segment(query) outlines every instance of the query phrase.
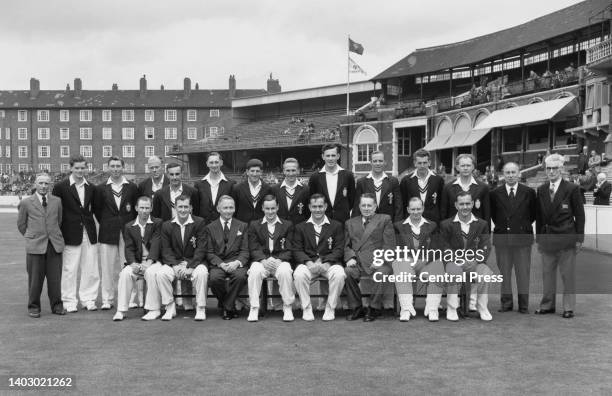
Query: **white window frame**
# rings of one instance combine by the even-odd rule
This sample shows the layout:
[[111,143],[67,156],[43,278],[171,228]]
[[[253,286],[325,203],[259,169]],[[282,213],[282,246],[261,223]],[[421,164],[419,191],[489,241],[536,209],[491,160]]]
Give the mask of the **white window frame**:
[[173,127],[166,127],[164,130],[164,138],[167,140],[176,140],[177,138],[177,128]]
[[50,128],[46,127],[44,128],[38,128],[38,140],[50,140]]
[[6,140],[10,140],[11,136],[11,128],[7,127],[5,129],[5,138]]
[[49,110],[37,110],[37,121],[40,122],[48,122],[49,120],[50,115],[49,114]]
[[69,140],[70,134],[70,128],[60,128],[59,130],[60,140]]
[[102,140],[112,140],[112,128],[108,127],[104,127],[103,129],[102,127]]
[[168,109],[164,110],[164,120],[167,122],[173,122],[177,121],[177,110],[173,109]]
[[165,145],[164,148],[164,156],[166,157],[170,157],[170,155],[168,155],[172,150],[173,145]]
[[6,146],[5,149],[5,158],[11,158],[11,146]]
[[112,157],[112,146],[110,145],[106,145],[102,146],[102,157],[104,158],[108,158]]
[[62,122],[69,122],[70,118],[70,114],[69,110],[60,110],[59,117],[59,121]]
[[123,158],[134,158],[135,156],[135,146],[133,145],[126,145],[122,146],[122,154]]
[[197,128],[195,127],[190,127],[188,128],[187,129],[187,139],[193,140],[197,139]]
[[102,170],[103,172],[107,172],[108,170],[108,163],[104,162],[106,163],[103,163]]
[[134,110],[130,109],[126,109],[122,110],[122,121],[125,122],[133,122],[134,120]]
[[134,140],[134,128],[132,127],[126,127],[122,128],[122,140]]
[[197,121],[197,110],[193,109],[188,109],[187,112],[187,121],[189,122],[193,122]]
[[144,112],[145,122],[153,122],[154,120],[154,110],[150,109],[146,109]]
[[219,128],[215,126],[211,126],[213,127],[209,127],[209,136],[211,137],[215,137],[219,136]]
[[47,163],[39,163],[39,170],[41,171],[45,171],[50,172],[51,170],[51,164]]
[[134,169],[135,167],[133,163],[125,163],[124,170],[125,173],[134,173]]
[[106,109],[107,110],[102,110],[102,121],[105,122],[111,122],[112,120],[112,110]]
[[70,156],[70,146],[66,145],[62,145],[61,147],[60,145],[60,157],[65,158],[71,157]]
[[62,163],[60,167],[61,172],[66,172],[70,170],[70,164],[68,163]]
[[79,153],[85,158],[91,158],[92,156],[92,146],[90,145],[81,145],[79,148]]
[[[92,140],[93,132],[92,128],[90,127],[81,127],[79,130],[79,136],[80,140]],[[88,135],[86,134],[88,131]]]
[[28,117],[28,113],[27,110],[18,110],[18,122],[27,122]]
[[18,171],[21,172],[25,172],[29,171],[29,166],[30,165],[21,163],[19,164],[18,165]]
[[38,148],[38,158],[50,158],[50,146],[46,145],[39,145]]
[[155,146],[145,146],[145,157],[148,158],[155,155]]
[[27,128],[18,128],[18,137],[17,135],[18,140],[28,140],[28,132]]
[[18,146],[18,158],[28,158],[28,147],[26,146]]
[[[147,140],[154,140],[155,138],[155,128],[153,127],[145,127],[144,139]],[[149,133],[150,131],[151,135],[149,136],[148,132]]]
[[92,120],[92,110],[80,110],[79,115],[79,120],[82,122],[91,122]]
[[209,113],[209,117],[212,118],[216,118],[220,117],[220,110],[218,109],[210,109]]

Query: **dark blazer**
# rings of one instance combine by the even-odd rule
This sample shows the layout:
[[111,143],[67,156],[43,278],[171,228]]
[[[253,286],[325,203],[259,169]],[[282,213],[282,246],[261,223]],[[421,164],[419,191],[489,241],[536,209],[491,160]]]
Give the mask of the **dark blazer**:
[[610,197],[612,190],[612,185],[609,181],[605,181],[599,188],[595,188],[593,195],[594,197],[594,205],[610,205]]
[[[142,181],[138,186],[138,196],[147,196],[153,199],[154,193],[152,190],[152,178],[150,177]],[[162,188],[167,186],[169,185],[169,181],[168,176],[164,175],[162,184]]]
[[[477,180],[477,184],[471,184],[468,191],[472,196],[474,204],[472,212],[475,216],[484,220],[488,224],[490,224],[491,217],[490,204],[490,190],[488,185]],[[455,206],[455,201],[458,194],[463,190],[458,184],[454,184],[455,180],[445,185],[442,193],[441,210],[441,219],[446,219],[453,218],[457,213]]]
[[[423,217],[438,224],[442,218],[440,213],[441,209],[441,203],[444,185],[444,179],[438,175],[431,175],[428,180],[427,185],[427,191],[425,200]],[[420,190],[417,177],[412,177],[408,175],[401,179],[400,188],[402,197],[404,218],[408,216],[407,207],[411,198],[416,197],[420,198]]]
[[125,258],[128,265],[135,263],[141,263],[143,255],[143,243],[149,253],[148,258],[154,262],[160,260],[161,256],[161,232],[162,220],[152,217],[149,219],[154,223],[146,223],[144,237],[141,237],[140,231],[140,227],[133,222],[129,222],[125,225],[123,233],[125,245]]
[[303,264],[309,261],[315,261],[320,258],[323,263],[337,264],[344,265],[343,258],[345,239],[343,227],[341,223],[335,220],[329,219],[330,224],[324,224],[322,227],[319,243],[316,245],[314,226],[312,223],[302,222],[295,227],[294,236],[294,258],[297,264]]
[[548,251],[554,251],[574,247],[576,242],[584,242],[585,215],[584,207],[578,186],[562,179],[555,194],[553,202],[550,201],[550,182],[546,182],[540,186],[537,190],[536,229],[536,241],[543,250]]
[[396,236],[396,245],[401,247],[405,246],[409,249],[413,249],[415,250],[420,249],[424,250],[429,249],[434,249],[438,243],[438,227],[435,222],[430,221],[422,225],[420,229],[420,233],[417,238],[418,242],[418,246],[415,246],[410,224],[404,224],[404,220],[393,223]]
[[272,190],[270,186],[262,181],[262,185],[258,195],[256,206],[253,205],[248,180],[236,184],[232,190],[232,195],[235,201],[236,209],[234,217],[239,220],[247,224],[254,220],[260,219],[264,217],[264,214],[262,208],[263,199],[267,194],[272,194]]
[[484,257],[482,263],[486,263],[491,250],[489,227],[488,223],[479,218],[470,224],[469,232],[465,244],[462,235],[461,226],[459,222],[454,222],[454,217],[443,220],[440,224],[440,237],[439,239],[442,250],[450,249],[454,251],[471,249],[472,251],[481,250]]
[[62,217],[61,230],[66,245],[77,246],[82,243],[83,235],[83,227],[85,227],[90,243],[94,244],[98,242],[96,226],[94,219],[95,187],[87,182],[84,187],[84,205],[81,204],[75,185],[70,186],[70,178],[67,177],[55,185],[53,189],[52,194],[60,198],[62,205]]
[[326,212],[327,218],[339,221],[342,225],[350,216],[350,212],[354,205],[355,195],[355,181],[352,172],[343,169],[338,172],[338,180],[336,194],[333,207],[332,207],[326,182],[326,172],[317,172],[312,175],[309,180],[309,189],[311,194],[319,193],[324,195],[328,206]]
[[251,257],[251,261],[258,261],[273,257],[283,261],[290,262],[293,256],[292,251],[293,224],[287,220],[281,220],[281,223],[276,224],[272,240],[274,241],[273,247],[273,251],[269,251],[269,239],[267,223],[262,224],[262,220],[255,220],[250,223],[248,231],[249,241],[249,249]]
[[230,233],[227,243],[224,240],[223,227],[219,218],[207,225],[207,251],[206,256],[210,266],[216,267],[223,262],[228,262],[238,260],[247,268],[249,261],[248,228],[247,224],[237,219],[233,218],[231,222]]
[[62,253],[65,246],[64,241],[60,227],[62,220],[62,205],[60,199],[50,194],[47,194],[47,207],[44,208],[36,193],[24,199],[18,204],[18,213],[17,224],[19,232],[25,237],[25,243],[26,253],[31,254],[46,254],[49,242],[50,242],[57,253]]
[[295,225],[307,220],[310,218],[310,211],[308,206],[309,202],[310,192],[307,185],[302,185],[296,186],[293,200],[292,198],[291,207],[288,208],[285,193],[285,189],[280,187],[282,183],[272,186],[272,193],[276,196],[279,206],[278,215],[281,219],[285,219],[291,221]]
[[101,184],[97,185],[95,190],[96,194],[94,211],[99,224],[99,242],[107,244],[118,245],[120,233],[123,229],[124,225],[136,217],[136,213],[135,208],[138,196],[138,187],[132,182],[123,185],[122,196],[119,210],[117,208],[111,186],[106,181]]
[[206,265],[207,233],[204,219],[196,216],[192,216],[193,222],[185,226],[184,240],[181,236],[180,226],[171,220],[163,222],[161,230],[162,254],[162,260],[163,264],[171,266],[177,265],[182,261],[187,261],[187,268],[194,268],[200,264]]
[[515,198],[511,200],[508,195],[505,184],[499,186],[491,191],[490,195],[491,209],[491,215],[495,226],[493,233],[493,244],[501,246],[530,246],[533,242],[533,228],[532,224],[535,220],[536,216],[536,195],[534,190],[518,182],[515,189]]
[[361,216],[352,218],[346,221],[345,226],[345,236],[344,259],[345,263],[354,257],[358,264],[365,273],[370,274],[375,271],[372,267],[374,255],[374,251],[379,249],[388,250],[394,250],[396,246],[395,234],[390,216],[385,214],[375,214],[365,228]]
[[199,204],[199,216],[205,219],[209,223],[218,218],[219,214],[216,208],[216,204],[222,195],[232,195],[232,190],[235,184],[232,180],[224,181],[226,180],[220,180],[219,187],[215,203],[213,203],[210,184],[206,179],[195,182],[194,187],[197,191]]
[[[173,205],[170,198],[170,186],[166,186],[156,192],[153,199],[153,209],[151,213],[152,216],[162,219],[164,221],[172,220],[172,209]],[[182,185],[183,191],[183,195],[187,195],[191,197],[192,212],[192,216],[198,216],[199,204],[198,202],[199,198],[196,190],[192,187],[183,183]]]
[[[392,221],[392,222],[400,220],[403,216],[403,203],[401,195],[399,183],[396,177],[388,176],[382,180],[380,199],[380,202],[378,203],[376,213],[389,215]],[[352,217],[362,216],[359,209],[359,202],[360,198],[363,193],[371,193],[375,195],[375,188],[373,180],[367,177],[364,177],[357,180],[356,185],[354,205],[352,213]]]

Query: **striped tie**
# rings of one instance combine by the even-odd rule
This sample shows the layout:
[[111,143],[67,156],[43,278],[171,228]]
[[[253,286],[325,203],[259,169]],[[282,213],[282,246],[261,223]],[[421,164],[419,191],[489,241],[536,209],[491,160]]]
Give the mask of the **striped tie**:
[[315,241],[317,245],[318,245],[320,238],[320,233],[318,233],[315,229]]
[[250,195],[254,208],[257,204],[260,196],[259,192],[256,196],[253,196],[252,194]]
[[377,193],[381,191],[382,189],[382,184],[378,186],[374,186],[375,193]]

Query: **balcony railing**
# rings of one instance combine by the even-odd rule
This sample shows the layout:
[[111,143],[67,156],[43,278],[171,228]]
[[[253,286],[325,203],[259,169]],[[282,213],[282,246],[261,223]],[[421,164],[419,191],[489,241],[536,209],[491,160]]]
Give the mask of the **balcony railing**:
[[612,55],[612,38],[607,40],[599,43],[587,49],[586,56],[586,63],[587,65],[592,63],[597,62],[603,59],[608,58]]

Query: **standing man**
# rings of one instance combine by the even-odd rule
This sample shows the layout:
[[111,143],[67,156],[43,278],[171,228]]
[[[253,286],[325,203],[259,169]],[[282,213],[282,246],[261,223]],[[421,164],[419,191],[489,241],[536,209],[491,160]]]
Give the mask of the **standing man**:
[[[384,278],[394,272],[389,262],[378,264],[374,262],[374,251],[379,250],[394,250],[396,246],[393,225],[388,214],[376,214],[376,196],[371,193],[363,193],[359,199],[359,208],[361,216],[352,218],[345,223],[345,242],[344,255],[346,279],[345,285],[349,307],[352,312],[347,316],[347,320],[355,320],[363,316],[365,322],[374,321],[380,314],[383,296]],[[362,304],[362,297],[359,285],[359,281],[362,275],[370,276],[374,282],[374,289],[370,297],[370,303],[364,315]]]
[[581,151],[578,155],[577,170],[580,175],[584,175],[586,170],[588,169],[588,163],[589,159],[588,146],[583,146]]
[[[207,226],[207,251],[206,255],[210,270],[210,286],[219,303],[223,307],[222,316],[223,320],[230,320],[238,317],[238,313],[235,309],[236,298],[247,282],[247,268],[249,256],[247,225],[234,217],[235,207],[234,198],[225,195],[218,198],[217,210],[220,215],[219,219],[215,220]],[[229,287],[226,287],[226,277],[229,278]]]
[[294,234],[294,258],[297,266],[294,272],[294,283],[298,294],[300,298],[303,311],[303,321],[314,321],[310,295],[310,285],[312,277],[323,276],[329,281],[329,292],[325,310],[322,320],[327,321],[335,320],[335,310],[345,282],[346,275],[342,266],[343,252],[345,240],[342,224],[335,220],[331,220],[326,216],[327,206],[325,198],[322,194],[313,194],[309,201],[309,209],[312,215],[308,220],[297,225]]
[[310,194],[321,194],[325,197],[327,206],[326,217],[339,221],[342,225],[350,216],[350,212],[354,205],[355,191],[355,183],[353,174],[339,166],[338,162],[340,158],[340,147],[336,144],[325,144],[322,149],[322,155],[325,165],[319,172],[312,175],[309,180],[309,190]]
[[182,166],[177,163],[172,163],[167,165],[167,175],[169,180],[169,184],[156,192],[153,198],[153,209],[152,213],[153,217],[159,218],[164,221],[172,220],[176,215],[176,198],[182,195],[186,195],[190,197],[190,202],[193,202],[194,211],[193,215],[197,215],[196,207],[199,211],[198,196],[197,192],[194,188],[182,183]]
[[287,220],[282,220],[277,216],[279,206],[274,195],[266,195],[263,200],[263,209],[266,216],[261,220],[253,220],[249,227],[249,249],[252,261],[248,274],[248,284],[250,304],[250,312],[247,320],[251,322],[258,321],[261,288],[264,279],[269,276],[273,276],[278,280],[280,293],[283,301],[283,321],[288,322],[294,320],[292,305],[295,299],[295,292],[293,286],[293,271],[290,262],[292,258],[292,247],[291,242],[293,231],[293,224]]
[[272,193],[270,186],[262,181],[262,177],[263,163],[258,159],[250,159],[246,165],[247,180],[239,183],[232,189],[232,197],[234,198],[236,209],[235,218],[247,224],[254,220],[262,219],[264,216],[262,208],[263,197]]
[[37,174],[35,182],[35,193],[19,202],[17,225],[19,232],[25,237],[26,257],[26,264],[28,276],[28,311],[30,317],[39,318],[41,310],[40,298],[45,277],[47,278],[48,295],[52,312],[58,315],[65,315],[66,311],[63,306],[61,295],[61,282],[62,252],[64,248],[64,240],[60,228],[62,220],[62,207],[60,199],[49,194],[50,177],[46,174]]
[[536,230],[536,238],[542,257],[543,283],[543,296],[536,314],[546,314],[555,313],[556,307],[556,289],[557,269],[558,267],[564,287],[563,294],[563,318],[574,318],[575,300],[575,271],[576,255],[581,248],[584,240],[585,216],[584,208],[578,186],[563,180],[562,175],[564,168],[564,157],[558,154],[552,154],[545,159],[546,173],[548,180],[537,189]]
[[136,217],[135,207],[138,196],[138,187],[123,176],[124,160],[113,155],[108,161],[110,176],[107,182],[96,186],[95,214],[99,224],[100,257],[101,277],[102,303],[101,310],[108,310],[112,308],[116,291],[116,284],[115,277],[117,277],[124,262],[125,249],[122,231],[125,225]]
[[504,165],[503,172],[505,183],[491,191],[491,214],[495,227],[493,233],[493,244],[495,248],[497,264],[503,277],[500,312],[512,311],[513,307],[512,276],[512,270],[514,267],[518,294],[518,311],[524,314],[528,313],[531,254],[531,247],[533,243],[533,224],[536,216],[536,196],[534,190],[518,182],[520,175],[518,163],[509,162]]
[[392,221],[399,221],[403,216],[403,207],[399,183],[396,177],[386,175],[388,174],[384,171],[386,164],[383,151],[375,151],[371,153],[371,172],[364,178],[359,179],[356,184],[355,197],[355,206],[352,212],[352,216],[356,217],[360,215],[359,208],[359,197],[365,193],[372,193],[376,198],[376,213],[389,215]]
[[138,192],[139,197],[142,196],[147,196],[152,198],[155,192],[161,189],[169,184],[168,178],[164,174],[164,170],[162,160],[157,156],[151,156],[148,160],[148,168],[151,176],[140,183],[138,187],[139,193]]
[[224,195],[231,195],[234,182],[227,179],[221,170],[223,163],[221,155],[215,151],[208,154],[206,162],[209,172],[201,181],[196,182],[194,186],[198,194],[199,206],[199,216],[203,218],[209,223],[218,218],[219,214],[216,210],[218,198]]
[[299,173],[299,166],[298,161],[294,158],[287,158],[283,164],[283,173],[285,177],[282,183],[275,185],[272,189],[273,193],[276,197],[279,206],[278,215],[281,219],[285,219],[290,221],[295,225],[307,220],[310,216],[308,205],[308,200],[310,195],[308,187],[302,184],[298,179]]
[[424,203],[424,208],[423,217],[439,225],[441,218],[440,212],[441,201],[444,185],[444,181],[443,177],[436,175],[430,168],[431,163],[430,158],[430,153],[423,149],[419,149],[413,154],[415,171],[410,175],[405,176],[401,182],[400,188],[403,202],[408,203],[412,198],[417,197]]
[[[55,185],[52,194],[60,198],[62,206],[62,216],[61,229],[65,244],[62,259],[61,293],[64,307],[69,313],[76,312],[79,299],[82,305],[91,311],[97,310],[96,302],[100,283],[97,236],[96,226],[93,215],[95,204],[95,187],[87,182],[84,176],[87,166],[87,161],[80,155],[70,158],[70,176]],[[77,282],[77,275],[80,268],[80,281]],[[77,297],[77,283],[79,284]]]
[[607,181],[606,173],[602,172],[597,175],[597,182],[595,186],[593,194],[594,196],[594,205],[610,205],[610,197],[612,190],[612,184]]

